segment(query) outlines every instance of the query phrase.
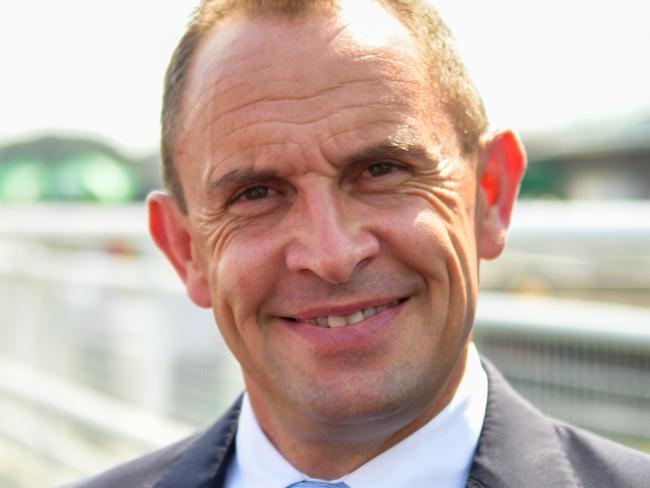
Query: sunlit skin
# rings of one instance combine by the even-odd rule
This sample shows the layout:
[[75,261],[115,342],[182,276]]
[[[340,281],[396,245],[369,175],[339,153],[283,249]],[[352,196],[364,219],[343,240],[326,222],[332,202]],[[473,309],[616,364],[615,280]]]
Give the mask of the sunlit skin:
[[[406,29],[379,6],[369,1],[363,11],[382,21],[381,33],[366,34],[363,21],[348,11],[314,13],[299,19],[230,17],[202,43],[192,67],[177,146],[176,167],[187,199],[188,213],[183,216],[172,197],[159,193],[149,197],[152,233],[185,282],[191,298],[199,305],[212,308],[223,337],[240,363],[255,414],[268,437],[294,466],[312,476],[330,480],[350,472],[408,435],[437,414],[452,397],[462,374],[477,296],[479,256],[492,258],[500,252],[521,168],[506,170],[500,140],[518,150],[516,138],[501,135],[485,139],[474,154],[462,155],[455,131],[419,61],[417,45]],[[323,328],[306,320],[331,315],[345,315],[397,301],[396,305],[346,328]]]

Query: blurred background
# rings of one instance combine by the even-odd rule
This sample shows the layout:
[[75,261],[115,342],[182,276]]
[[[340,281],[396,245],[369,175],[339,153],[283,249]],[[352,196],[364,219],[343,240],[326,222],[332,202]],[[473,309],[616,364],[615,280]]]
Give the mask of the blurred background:
[[[148,239],[143,197],[159,186],[158,123],[164,69],[196,0],[157,1],[36,0],[0,3],[0,49],[2,64],[0,87],[0,488],[50,486],[88,474],[165,444],[215,420],[243,388],[238,367],[222,342],[210,312],[191,306],[175,274]],[[650,452],[650,65],[648,61],[650,6],[640,1],[438,0],[437,4],[456,33],[460,49],[483,94],[494,125],[518,127],[531,159],[506,254],[496,262],[484,263],[476,332],[479,349],[499,366],[516,388],[546,412]]]

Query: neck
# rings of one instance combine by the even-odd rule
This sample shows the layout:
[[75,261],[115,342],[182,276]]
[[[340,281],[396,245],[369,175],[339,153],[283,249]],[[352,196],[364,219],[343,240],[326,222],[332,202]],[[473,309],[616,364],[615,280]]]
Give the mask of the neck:
[[326,480],[337,479],[350,473],[415,432],[438,414],[451,400],[456,392],[465,371],[467,352],[467,346],[455,363],[450,374],[440,388],[436,388],[437,394],[422,404],[411,405],[383,418],[364,422],[340,424],[326,424],[294,416],[289,418],[285,415],[275,413],[284,411],[270,408],[265,395],[260,395],[258,390],[247,383],[249,397],[258,422],[268,437],[282,455],[298,470],[310,477]]

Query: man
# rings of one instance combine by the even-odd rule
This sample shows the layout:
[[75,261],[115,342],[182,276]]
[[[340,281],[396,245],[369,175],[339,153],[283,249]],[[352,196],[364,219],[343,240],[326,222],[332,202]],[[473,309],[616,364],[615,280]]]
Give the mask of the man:
[[454,51],[448,30],[426,4],[416,0],[204,1],[177,50],[168,71],[163,119],[163,162],[169,194],[157,193],[148,198],[151,233],[186,285],[190,298],[199,306],[212,308],[222,335],[240,363],[246,384],[245,395],[212,429],[87,481],[87,486],[254,487],[320,486],[322,479],[353,488],[371,487],[642,486],[650,477],[650,463],[647,457],[548,420],[516,396],[488,363],[482,365],[471,343],[480,258],[495,258],[502,251],[526,156],[512,131],[489,131],[481,100]]

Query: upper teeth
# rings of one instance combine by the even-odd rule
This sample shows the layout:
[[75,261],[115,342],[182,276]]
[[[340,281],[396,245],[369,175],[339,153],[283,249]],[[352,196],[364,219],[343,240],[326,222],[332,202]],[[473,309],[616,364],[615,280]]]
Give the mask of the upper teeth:
[[387,304],[374,307],[371,307],[357,311],[348,315],[340,315],[320,316],[300,321],[323,327],[337,328],[355,324],[360,322],[366,318],[373,316],[388,308],[393,307],[399,304],[401,300],[396,300]]

